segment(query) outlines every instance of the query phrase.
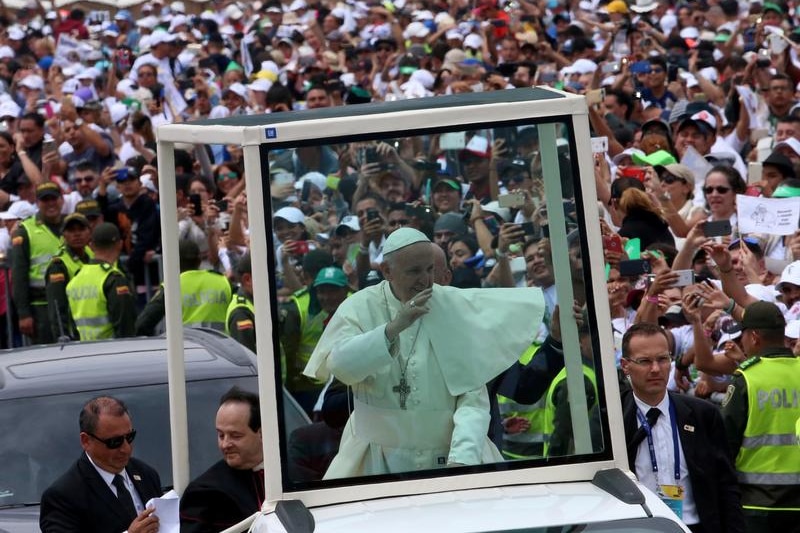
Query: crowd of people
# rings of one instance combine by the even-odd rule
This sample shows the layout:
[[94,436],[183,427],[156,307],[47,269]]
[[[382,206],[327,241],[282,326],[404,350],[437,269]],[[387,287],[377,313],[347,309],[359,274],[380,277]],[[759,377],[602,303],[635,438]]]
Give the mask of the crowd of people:
[[[14,13],[0,5],[0,254],[9,260],[0,282],[3,346],[156,334],[165,309],[159,283],[160,223],[160,203],[155,131],[162,124],[546,85],[586,96],[595,148],[594,169],[616,361],[637,402],[627,402],[626,421],[647,428],[648,442],[669,437],[676,418],[667,399],[676,393],[720,405],[729,453],[706,459],[718,465],[717,476],[740,486],[749,531],[798,528],[800,472],[794,425],[800,417],[800,375],[795,357],[800,351],[800,73],[798,12],[792,2],[616,0],[522,0],[343,2],[312,0],[238,2],[213,0],[196,13],[181,1],[150,0],[132,11],[47,11],[35,0]],[[340,370],[344,383],[356,389],[375,371],[343,369],[334,355],[322,367],[308,364],[339,305],[385,279],[404,327],[385,320],[387,356],[407,361],[401,352],[418,341],[404,337],[427,311],[407,309],[430,284],[463,288],[537,287],[545,301],[543,324],[515,367],[516,386],[501,378],[487,398],[493,413],[487,434],[506,458],[551,456],[575,451],[558,415],[565,406],[553,254],[549,241],[537,126],[470,133],[455,147],[437,136],[275,150],[269,154],[281,366],[286,387],[310,414],[326,422],[325,439],[341,437],[351,403],[344,384],[335,382],[320,398],[330,366]],[[246,191],[240,146],[179,146],[175,154],[184,324],[219,329],[256,350]],[[686,490],[705,474],[691,465],[688,477],[678,472],[686,520],[695,531],[738,531],[744,522],[735,512],[708,509],[707,490]],[[398,229],[415,228],[435,245],[423,261],[430,279],[404,285],[384,246]],[[569,239],[577,318],[585,301],[579,238]],[[317,463],[298,465],[298,476],[321,479],[333,455],[329,449]],[[418,400],[403,370],[393,392],[400,392],[394,411]],[[664,330],[667,348],[657,352],[630,337],[659,335]],[[630,451],[633,467],[648,469],[647,442]],[[590,410],[598,405],[593,373],[585,369]],[[558,152],[562,176],[571,176],[572,154]],[[565,215],[576,219],[573,191],[565,187]],[[664,402],[662,424],[642,414]],[[710,425],[716,416],[680,399],[678,406],[695,408]],[[739,499],[736,491],[719,496],[714,505]],[[532,375],[537,395],[518,386]],[[694,456],[681,432],[682,456]],[[651,476],[654,491],[668,484]]]

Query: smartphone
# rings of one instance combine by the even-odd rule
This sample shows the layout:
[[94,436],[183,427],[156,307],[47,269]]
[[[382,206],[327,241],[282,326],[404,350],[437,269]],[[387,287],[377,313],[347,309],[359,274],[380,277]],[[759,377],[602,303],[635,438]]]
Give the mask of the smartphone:
[[406,204],[405,213],[409,216],[419,218],[421,219],[430,217],[432,212],[431,207],[427,205],[422,205]]
[[364,159],[365,163],[380,163],[380,158],[377,151],[376,147],[369,147],[364,150]]
[[51,140],[45,140],[42,145],[42,156],[46,155],[50,153],[56,152],[57,148],[55,140],[49,139]]
[[312,182],[306,179],[303,183],[301,193],[301,202],[305,203],[309,201],[311,190]]
[[307,254],[310,250],[310,246],[308,241],[295,241],[294,243],[293,250],[295,255],[303,255]]
[[732,231],[730,220],[720,220],[718,221],[708,221],[703,224],[703,232],[706,237],[718,237],[729,236]]
[[587,105],[595,105],[599,104],[604,101],[605,95],[605,89],[603,88],[591,90],[586,93]]
[[630,65],[629,69],[632,74],[648,74],[651,70],[651,66],[649,61],[637,61]]
[[610,62],[612,63],[607,63],[603,65],[601,71],[605,74],[612,74],[620,72],[620,62]]
[[520,191],[510,193],[498,196],[497,200],[498,200],[499,207],[506,208],[516,208],[524,205],[525,201],[525,194]]
[[676,282],[671,285],[671,287],[684,287],[695,283],[695,271],[688,269],[686,270],[679,270],[673,271],[678,274],[678,278]]
[[620,175],[623,177],[627,177],[634,178],[644,183],[646,176],[646,171],[644,167],[633,166],[629,166],[620,170]]
[[651,271],[651,267],[649,261],[645,259],[636,259],[634,260],[625,260],[619,262],[619,272],[620,276],[631,277],[636,277],[645,274],[649,274]]
[[536,234],[536,230],[535,226],[533,222],[525,222],[519,225],[527,236],[535,235]]
[[380,213],[377,209],[373,208],[368,208],[366,212],[366,220],[369,221],[376,220],[376,219],[380,220],[381,218]]
[[129,175],[129,169],[126,167],[116,169],[115,178],[118,181],[125,181],[128,179]]
[[500,226],[497,220],[494,216],[488,216],[483,219],[487,227],[492,235],[498,235],[500,228]]
[[621,238],[618,234],[614,234],[609,236],[603,236],[603,248],[606,250],[618,253],[623,253],[623,247]]
[[590,141],[592,149],[592,153],[606,153],[608,150],[608,136],[600,136],[598,137],[591,137]]
[[200,194],[189,194],[189,200],[193,207],[193,216],[203,216],[202,200]]
[[216,205],[220,212],[227,212],[228,210],[229,204],[228,200],[224,199],[216,202]]
[[748,185],[759,183],[761,181],[762,177],[763,164],[760,162],[748,162],[748,174],[747,181]]

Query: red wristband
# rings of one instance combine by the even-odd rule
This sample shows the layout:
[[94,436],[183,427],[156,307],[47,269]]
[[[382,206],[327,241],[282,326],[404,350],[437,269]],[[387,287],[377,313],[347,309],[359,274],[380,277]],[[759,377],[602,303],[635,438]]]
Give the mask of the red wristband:
[[658,296],[650,295],[649,294],[646,298],[647,301],[651,303],[657,304],[659,303],[659,299]]

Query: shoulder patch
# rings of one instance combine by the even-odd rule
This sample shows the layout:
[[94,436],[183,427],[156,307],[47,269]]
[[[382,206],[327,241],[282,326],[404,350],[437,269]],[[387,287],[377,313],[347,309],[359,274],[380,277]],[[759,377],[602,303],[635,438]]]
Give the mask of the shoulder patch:
[[739,370],[745,370],[750,367],[760,362],[761,358],[760,356],[754,356],[747,359],[739,365]]
[[104,271],[108,271],[112,269],[112,265],[106,262],[102,262],[104,263],[101,263],[101,267]]
[[12,245],[15,246],[22,245],[24,242],[24,238],[21,236],[17,236],[12,238]]
[[721,403],[721,405],[723,408],[728,404],[732,397],[736,389],[735,385],[731,384],[727,387],[727,389],[726,393]]
[[116,286],[116,293],[118,296],[130,294],[130,290],[128,286],[126,285]]
[[48,282],[51,283],[56,283],[65,281],[65,275],[62,273],[55,273],[50,275],[48,278]]
[[238,331],[242,331],[254,329],[254,324],[252,320],[246,319],[244,320],[240,320],[236,322],[236,327]]

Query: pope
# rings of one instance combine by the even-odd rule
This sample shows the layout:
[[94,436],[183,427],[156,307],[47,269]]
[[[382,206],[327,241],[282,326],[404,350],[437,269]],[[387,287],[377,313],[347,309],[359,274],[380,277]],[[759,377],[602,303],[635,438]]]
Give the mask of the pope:
[[328,324],[303,373],[323,381],[333,375],[353,390],[353,411],[344,430],[339,450],[324,479],[391,473],[502,461],[502,457],[487,436],[490,417],[486,383],[513,364],[531,343],[544,314],[544,298],[539,288],[463,289],[433,284],[434,254],[428,238],[416,229],[402,227],[391,234],[384,243],[382,270],[385,281],[359,291],[343,302]]

